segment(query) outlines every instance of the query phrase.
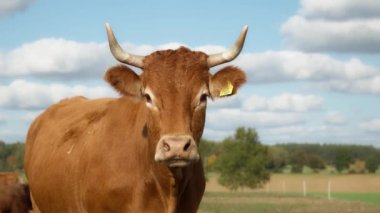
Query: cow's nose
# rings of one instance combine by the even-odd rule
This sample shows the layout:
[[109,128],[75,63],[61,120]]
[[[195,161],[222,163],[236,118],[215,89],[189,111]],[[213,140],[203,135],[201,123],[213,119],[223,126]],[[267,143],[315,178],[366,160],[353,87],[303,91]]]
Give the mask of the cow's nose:
[[162,139],[163,147],[163,151],[166,152],[175,152],[172,154],[177,154],[186,153],[190,149],[192,141],[192,138],[188,136],[172,136],[174,137],[170,137],[164,138]]
[[198,160],[199,156],[196,144],[192,136],[187,135],[176,135],[172,136],[162,136],[157,145],[155,157],[155,161],[163,161],[169,163],[180,160],[187,161],[191,161]]
[[181,135],[183,136],[170,136],[164,137],[160,140],[162,140],[163,151],[167,153],[164,154],[168,155],[169,158],[173,157],[174,158],[186,158],[189,153],[194,147],[195,143],[193,137],[185,135]]

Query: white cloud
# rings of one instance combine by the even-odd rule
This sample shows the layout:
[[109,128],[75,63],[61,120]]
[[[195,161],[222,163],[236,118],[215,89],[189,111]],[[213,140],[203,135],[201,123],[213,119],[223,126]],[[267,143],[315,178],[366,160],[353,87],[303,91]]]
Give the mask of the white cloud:
[[311,95],[289,94],[285,93],[278,96],[272,97],[270,98],[258,96],[252,96],[246,99],[243,103],[243,109],[250,111],[274,111],[303,112],[320,109],[323,103],[323,98],[317,96]]
[[266,51],[268,52],[253,54],[248,53],[242,55],[236,60],[236,64],[238,65],[248,72],[248,80],[252,82],[275,82],[288,81],[303,80],[318,81],[335,79],[354,80],[372,77],[379,73],[377,69],[365,64],[356,58],[352,58],[346,61],[341,61],[326,55],[313,53],[312,54],[299,52],[300,51]]
[[359,59],[355,57],[347,60],[338,60],[324,54],[312,53],[305,53],[297,51],[268,51],[263,53],[247,53],[240,56],[235,63],[247,72],[249,82],[254,84],[257,83],[268,83],[294,81],[311,81],[313,88],[349,93],[359,93],[380,95],[380,70],[364,63]]
[[319,0],[317,1],[313,0],[301,0],[302,9],[299,13],[306,17],[311,18],[339,19],[367,18],[375,17],[379,17],[380,11],[380,2],[375,0],[333,0],[335,1],[327,0]]
[[80,85],[70,86],[62,84],[52,83],[54,84],[41,84],[27,81],[23,80],[16,80],[8,85],[0,85],[0,107],[4,108],[21,109],[41,109],[64,98],[75,96],[85,96],[90,98],[107,97],[112,96],[116,96],[116,93],[112,91],[110,87],[100,87],[102,86],[91,87]]
[[371,78],[366,79],[350,80],[346,81],[342,80],[332,80],[316,84],[316,87],[333,91],[343,92],[346,93],[367,94],[380,95],[380,75],[378,75]]
[[0,54],[0,75],[5,76],[32,75],[43,75],[47,76],[52,75],[57,75],[71,74],[75,73],[75,76],[80,78],[83,75],[87,75],[102,72],[106,69],[106,65],[110,63],[111,59],[107,51],[107,47],[106,43],[79,43],[79,42],[53,38],[47,38],[28,43],[7,53]]
[[307,19],[307,18],[300,16],[294,16],[287,21],[282,27],[281,31],[285,35],[287,44],[293,47],[306,51],[325,51],[348,52],[356,52],[371,53],[380,52],[380,18],[375,19],[357,20],[338,21],[334,20]]
[[334,125],[341,125],[346,123],[346,119],[344,115],[340,112],[329,112],[325,115],[324,120],[327,124]]
[[372,120],[365,122],[361,123],[360,126],[363,129],[370,132],[380,132],[380,119],[372,119]]
[[3,16],[11,14],[24,9],[30,5],[30,3],[34,0],[1,0],[0,3],[0,17]]
[[375,53],[380,52],[380,1],[368,0],[338,0],[334,1],[324,0],[319,1],[309,0],[301,0],[301,8],[298,13],[287,20],[282,26],[281,30],[284,35],[288,44],[292,47],[306,51],[324,51]]

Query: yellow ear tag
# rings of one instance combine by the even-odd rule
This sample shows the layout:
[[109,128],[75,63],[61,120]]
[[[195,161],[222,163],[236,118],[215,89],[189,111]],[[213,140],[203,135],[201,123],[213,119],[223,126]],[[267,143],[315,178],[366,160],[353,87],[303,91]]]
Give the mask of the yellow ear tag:
[[233,86],[231,82],[229,80],[226,85],[220,90],[220,94],[218,95],[221,97],[231,95],[233,92]]

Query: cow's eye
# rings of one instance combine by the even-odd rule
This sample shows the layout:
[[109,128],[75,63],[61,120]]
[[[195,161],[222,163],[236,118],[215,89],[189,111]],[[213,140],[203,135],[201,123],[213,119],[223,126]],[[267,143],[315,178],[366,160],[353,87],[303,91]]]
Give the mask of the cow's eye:
[[206,94],[202,94],[199,98],[199,101],[195,108],[195,109],[199,109],[205,106],[206,106],[207,102],[208,94],[204,93]]
[[150,95],[145,93],[144,95],[144,99],[145,97],[146,102],[151,104],[152,103],[152,99],[151,99]]
[[200,104],[203,103],[205,103],[207,101],[208,95],[206,94],[202,94],[200,97]]

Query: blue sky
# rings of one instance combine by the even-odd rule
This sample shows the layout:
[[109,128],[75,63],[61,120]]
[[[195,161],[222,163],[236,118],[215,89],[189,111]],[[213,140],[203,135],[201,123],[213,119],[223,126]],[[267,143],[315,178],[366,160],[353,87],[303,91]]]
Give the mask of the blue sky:
[[[211,53],[222,51],[231,46],[245,23],[250,27],[243,52],[232,64],[240,67],[247,72],[248,82],[235,97],[209,102],[204,138],[218,140],[232,134],[238,126],[257,128],[262,141],[268,144],[289,142],[350,143],[371,144],[380,147],[380,2],[373,0],[332,0],[244,1],[240,0],[227,2],[213,0],[199,1],[150,0],[146,1],[94,1],[2,0],[0,4],[0,139],[10,142],[18,140],[23,141],[31,121],[48,106],[63,98],[82,94],[91,98],[118,96],[102,79],[105,69],[117,63],[110,55],[107,44],[104,23],[109,22],[124,49],[137,54],[148,54],[159,49],[176,48],[181,45]],[[221,65],[211,71],[219,69],[226,65]]]

